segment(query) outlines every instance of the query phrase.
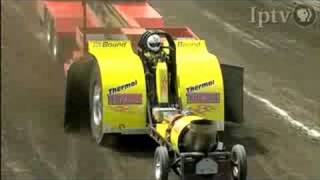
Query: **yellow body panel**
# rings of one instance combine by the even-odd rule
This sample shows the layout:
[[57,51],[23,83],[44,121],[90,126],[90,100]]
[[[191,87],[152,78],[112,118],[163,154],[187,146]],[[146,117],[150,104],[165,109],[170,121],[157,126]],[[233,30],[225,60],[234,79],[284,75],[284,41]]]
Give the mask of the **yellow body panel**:
[[181,99],[183,109],[189,109],[197,115],[211,120],[224,121],[224,94],[223,79],[219,61],[218,61],[217,57],[207,51],[205,41],[201,40],[175,40],[177,54],[176,58],[177,66],[177,81],[178,94]]
[[89,52],[96,57],[100,69],[103,91],[103,128],[105,132],[123,132],[132,129],[142,129],[146,128],[146,88],[143,65],[138,56],[133,52],[130,41],[121,41],[110,40],[106,41],[89,41]]
[[[174,124],[170,132],[169,133],[169,141],[172,145],[173,149],[179,152],[179,146],[178,148],[179,142],[179,140],[181,137],[183,130],[188,127],[188,126],[192,121],[203,120],[203,118],[198,116],[194,116],[192,115],[190,116],[184,116],[177,120]],[[169,122],[167,121],[162,121],[161,123],[157,123],[156,126],[156,130],[160,136],[164,139],[167,139],[167,135],[169,126]]]
[[168,103],[168,73],[167,66],[165,62],[159,62],[157,63],[156,72],[156,77],[157,97],[158,103]]
[[156,125],[156,130],[163,139],[166,139],[166,135],[168,127],[169,127],[169,123],[165,121],[162,121],[164,122],[158,123]]
[[[133,52],[130,41],[121,41],[110,40],[106,41],[89,41],[89,52],[95,56],[99,66],[101,75],[103,92],[103,121],[105,132],[120,132],[125,129],[141,129],[146,128],[147,124],[146,115],[146,85],[143,66],[139,57]],[[224,101],[223,78],[219,62],[217,57],[208,52],[204,40],[176,40],[177,88],[179,97],[181,101],[183,109],[189,109],[195,113],[196,117],[181,118],[184,120],[178,122],[177,127],[182,127],[177,129],[178,133],[172,133],[171,140],[176,147],[177,145],[179,134],[185,126],[195,119],[201,119],[205,118],[211,120],[220,121],[223,125],[224,117]],[[159,103],[163,103],[168,102],[168,87],[163,85],[168,85],[167,72],[167,65],[163,62],[159,62],[157,66],[156,75],[157,94]],[[129,95],[135,94],[141,97],[139,103],[113,103],[114,99],[109,97]],[[166,124],[158,124],[156,128],[161,135],[165,137],[165,131],[169,125]],[[206,101],[211,98],[212,101]]]

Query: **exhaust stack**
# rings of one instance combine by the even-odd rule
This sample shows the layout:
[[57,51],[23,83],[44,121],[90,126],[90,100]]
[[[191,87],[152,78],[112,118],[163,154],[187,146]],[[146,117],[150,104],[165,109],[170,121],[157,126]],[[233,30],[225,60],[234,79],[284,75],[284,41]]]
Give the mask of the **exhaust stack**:
[[217,132],[215,122],[210,120],[202,119],[204,120],[195,120],[190,123],[188,127],[189,129],[186,133],[183,139],[183,142],[185,150],[189,152],[209,152],[216,143],[216,136]]

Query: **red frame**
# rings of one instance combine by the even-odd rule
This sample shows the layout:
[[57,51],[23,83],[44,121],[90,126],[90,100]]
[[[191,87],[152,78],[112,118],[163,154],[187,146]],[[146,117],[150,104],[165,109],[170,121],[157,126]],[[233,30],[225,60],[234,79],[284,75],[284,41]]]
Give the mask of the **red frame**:
[[164,26],[164,21],[161,15],[146,2],[129,2],[123,3],[125,2],[121,2],[117,3],[113,3],[112,6],[123,19],[127,22],[129,27],[136,27],[155,28],[160,28]]
[[147,3],[147,0],[143,2],[135,2],[131,1],[123,2],[113,2],[111,5],[115,12],[127,23],[127,27],[112,29],[103,28],[103,24],[99,19],[91,8],[87,5],[86,9],[87,13],[86,22],[87,20],[86,28],[88,29],[83,30],[84,21],[83,20],[84,9],[82,0],[38,0],[38,6],[42,8],[48,12],[53,20],[56,33],[58,34],[58,38],[68,38],[74,40],[74,47],[70,49],[64,57],[66,58],[65,63],[65,73],[73,60],[76,59],[84,54],[85,50],[83,46],[83,42],[84,32],[86,34],[122,34],[128,36],[135,46],[136,41],[146,29],[160,29],[170,33],[173,37],[193,38],[198,39],[198,38],[189,27],[165,27],[164,21],[161,15]]
[[[76,1],[67,2],[57,1],[50,1],[44,0],[43,3],[54,22],[55,29],[57,33],[73,33],[75,32],[77,27],[82,26],[83,26],[83,16],[82,12],[83,12],[82,2]],[[87,8],[87,26],[90,27],[102,27],[103,25],[96,16],[93,11],[89,8]]]

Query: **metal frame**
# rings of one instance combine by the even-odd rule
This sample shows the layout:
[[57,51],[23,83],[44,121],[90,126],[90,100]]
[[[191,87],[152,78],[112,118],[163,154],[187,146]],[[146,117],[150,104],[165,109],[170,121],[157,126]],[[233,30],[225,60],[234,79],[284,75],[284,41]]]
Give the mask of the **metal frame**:
[[[181,152],[174,151],[172,145],[158,133],[154,127],[154,123],[155,121],[152,116],[150,107],[147,111],[147,118],[149,121],[149,136],[157,142],[161,146],[165,146],[169,153],[170,163],[171,161],[170,167],[176,175],[180,176],[182,180],[192,180],[196,178],[201,180],[203,179],[205,180],[214,179],[214,177],[218,177],[221,180],[230,180],[232,176],[232,169],[231,152],[227,151],[223,148],[222,150],[207,153],[197,152],[185,152],[179,153]],[[204,176],[200,176],[195,173],[194,169],[190,171],[190,165],[194,168],[197,162],[204,158],[209,158],[214,160],[218,165],[218,167],[223,167],[223,170],[221,171],[218,170],[218,173],[214,175]],[[188,161],[188,158],[194,159],[194,162]],[[226,165],[229,164],[229,168],[228,165]]]

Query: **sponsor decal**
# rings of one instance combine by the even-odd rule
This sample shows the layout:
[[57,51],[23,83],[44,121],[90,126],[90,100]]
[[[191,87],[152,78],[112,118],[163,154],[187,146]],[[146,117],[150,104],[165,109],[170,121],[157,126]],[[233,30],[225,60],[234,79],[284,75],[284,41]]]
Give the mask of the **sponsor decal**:
[[129,107],[125,105],[122,105],[118,106],[110,106],[110,108],[112,111],[119,112],[129,112]]
[[142,104],[142,94],[115,94],[111,95],[108,95],[108,104],[111,105],[119,105],[138,104]]
[[177,46],[180,47],[200,47],[201,44],[200,41],[198,41],[184,42],[181,41],[177,43]]
[[103,42],[99,41],[94,41],[93,43],[93,47],[96,48],[102,47]]
[[199,105],[197,106],[189,109],[193,112],[193,113],[201,115],[203,115],[208,112],[215,110],[216,109],[212,106],[208,105]]
[[107,41],[103,42],[102,48],[103,47],[115,47],[113,48],[122,47],[126,47],[127,43],[128,42],[110,42]]
[[133,87],[137,85],[137,80],[130,82],[123,85],[118,86],[113,88],[111,88],[108,90],[109,94],[109,95],[114,94],[123,90]]
[[[128,83],[112,88],[108,89],[108,104],[111,105],[119,105],[138,104],[142,104],[142,94],[135,93],[125,94],[127,93],[115,94],[129,88],[133,87],[137,85],[137,80],[135,80],[133,81]],[[119,110],[125,112],[127,111],[127,108],[122,107],[121,106]]]
[[120,47],[125,48],[127,46],[127,42],[121,41],[112,41],[114,42],[106,41],[96,41],[94,42],[93,43],[93,47],[98,48],[116,48]]
[[109,106],[110,110],[115,112],[126,113],[134,114],[141,113],[141,111],[137,111],[137,109],[135,108],[129,107],[131,106],[127,104],[125,105],[115,105]]
[[220,93],[188,93],[187,96],[187,102],[188,104],[199,103],[220,103]]
[[214,80],[212,80],[207,82],[206,82],[193,86],[186,88],[187,92],[187,94],[192,93],[194,91],[196,91],[206,87],[213,86],[214,84]]

